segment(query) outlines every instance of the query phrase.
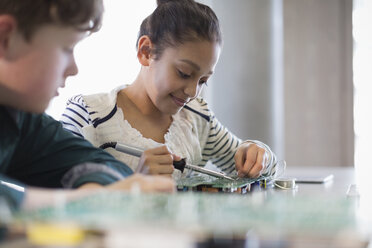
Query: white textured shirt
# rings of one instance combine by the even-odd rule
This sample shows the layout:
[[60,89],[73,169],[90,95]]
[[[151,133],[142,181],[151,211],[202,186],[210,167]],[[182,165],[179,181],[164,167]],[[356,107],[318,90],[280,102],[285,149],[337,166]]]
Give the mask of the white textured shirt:
[[[171,152],[187,159],[188,163],[204,167],[208,161],[211,161],[214,165],[227,174],[232,174],[236,173],[235,168],[234,156],[237,148],[242,142],[218,121],[214,115],[208,108],[207,104],[201,97],[193,100],[183,107],[179,112],[172,116],[173,121],[164,137],[165,143]],[[60,120],[64,127],[79,136],[86,138],[94,145],[98,147],[108,142],[116,142],[128,144],[144,149],[154,148],[163,144],[157,142],[151,139],[145,137],[126,120],[122,110],[116,105],[118,92],[126,86],[121,86],[108,93],[103,93],[83,96],[83,95],[74,96],[68,101],[66,109]],[[126,163],[134,172],[138,165],[139,158],[109,148],[106,150],[119,160]],[[187,175],[191,172],[185,170],[182,176],[180,171],[175,170],[173,177],[176,179]],[[267,150],[271,151],[265,144],[264,146]],[[270,170],[267,167],[265,171]]]

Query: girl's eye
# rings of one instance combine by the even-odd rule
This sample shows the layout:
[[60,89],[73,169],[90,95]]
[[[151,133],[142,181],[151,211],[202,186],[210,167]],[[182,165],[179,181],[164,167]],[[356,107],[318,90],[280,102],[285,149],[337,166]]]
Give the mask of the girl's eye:
[[178,73],[181,78],[186,79],[190,78],[190,75],[186,74],[179,70],[178,69]]

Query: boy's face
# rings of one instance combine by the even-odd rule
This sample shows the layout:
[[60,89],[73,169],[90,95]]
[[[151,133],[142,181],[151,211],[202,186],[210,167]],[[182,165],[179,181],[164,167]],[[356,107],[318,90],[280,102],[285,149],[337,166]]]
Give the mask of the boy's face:
[[74,59],[73,50],[75,46],[87,34],[75,30],[77,29],[49,25],[42,27],[34,33],[30,41],[25,41],[22,35],[15,31],[10,37],[6,51],[0,61],[0,71],[1,75],[0,80],[2,88],[6,88],[13,96],[14,102],[9,102],[9,105],[26,111],[37,112],[43,112],[47,107],[50,101],[53,97],[58,95],[58,87],[64,87],[66,78],[69,76],[77,74],[78,70]]
[[166,48],[163,52],[159,60],[153,60],[150,64],[149,69],[150,75],[149,82],[146,86],[148,95],[156,107],[160,112],[173,115],[183,108],[186,103],[197,97],[200,92],[202,87],[213,73],[214,69],[219,57],[220,51],[220,45],[206,41],[195,41],[185,43],[175,48]]

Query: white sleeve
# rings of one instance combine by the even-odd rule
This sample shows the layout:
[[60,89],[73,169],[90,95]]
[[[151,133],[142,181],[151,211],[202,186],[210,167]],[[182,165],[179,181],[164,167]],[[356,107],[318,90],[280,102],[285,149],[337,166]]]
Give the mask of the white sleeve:
[[87,109],[87,107],[82,96],[83,95],[78,95],[69,99],[66,105],[66,109],[65,110],[61,117],[60,121],[65,129],[69,131],[78,136],[83,137],[83,135],[82,128],[92,123],[91,119],[90,118],[90,114]]

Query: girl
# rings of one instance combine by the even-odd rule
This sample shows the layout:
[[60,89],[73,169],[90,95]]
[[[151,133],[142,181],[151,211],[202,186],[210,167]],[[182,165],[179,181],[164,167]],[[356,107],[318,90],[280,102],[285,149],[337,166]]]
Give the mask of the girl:
[[188,174],[186,169],[183,174],[173,169],[172,162],[185,156],[189,163],[204,166],[210,161],[227,174],[236,174],[240,177],[255,177],[273,172],[276,159],[268,146],[258,141],[241,141],[220,124],[203,99],[198,96],[212,74],[219,57],[222,43],[219,22],[214,12],[207,6],[191,0],[157,0],[158,5],[154,12],[142,22],[137,43],[137,57],[142,67],[138,76],[132,84],[119,87],[106,94],[98,94],[85,96],[79,95],[70,99],[61,120],[65,128],[99,146],[107,142],[121,142],[147,149],[139,160],[135,157],[121,153],[109,148],[108,151],[118,159],[126,163],[135,171],[145,167],[150,174],[173,175],[174,179]]

